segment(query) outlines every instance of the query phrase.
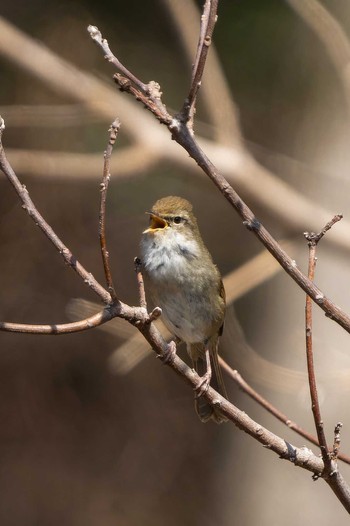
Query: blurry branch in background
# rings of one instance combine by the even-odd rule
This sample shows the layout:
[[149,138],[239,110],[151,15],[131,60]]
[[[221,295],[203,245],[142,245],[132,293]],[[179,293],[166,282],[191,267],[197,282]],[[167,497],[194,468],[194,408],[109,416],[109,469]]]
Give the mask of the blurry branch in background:
[[[97,179],[100,166],[100,154],[86,153],[71,153],[64,151],[31,150],[7,148],[7,153],[16,172],[24,172],[28,175],[38,177],[52,177],[61,180],[66,178]],[[81,127],[98,123],[105,123],[105,118],[101,115],[91,111],[84,104],[77,104],[25,105],[18,105],[0,106],[0,115],[6,115],[7,126],[12,129],[17,127],[44,128],[56,129],[60,128]],[[300,160],[295,159],[285,154],[279,153],[259,144],[245,139],[245,144],[254,155],[274,166],[276,171],[286,174],[293,179],[321,176],[340,179],[344,184],[350,184],[346,174],[335,172],[327,172],[323,173]],[[111,164],[118,166],[117,177],[137,177],[142,173],[149,170],[163,160],[158,153],[149,151],[147,146],[140,145],[136,143],[119,149],[115,153]],[[196,118],[196,130],[205,135],[216,134],[215,127]],[[220,105],[217,105],[217,116],[224,114],[225,101],[220,100]],[[193,171],[193,175],[201,176],[199,172],[193,170],[193,166],[189,164],[188,169]],[[173,159],[174,164],[184,165],[184,161]],[[223,125],[228,125],[227,119],[224,119]],[[235,141],[227,137],[230,143]],[[207,59],[210,63],[211,53]],[[84,172],[80,169],[84,164]]]
[[[174,162],[185,169],[200,173],[195,165],[181,151],[174,143],[170,143],[166,132],[150,115],[107,84],[93,75],[80,70],[0,17],[0,54],[39,79],[56,92],[72,98],[82,104],[92,113],[111,121],[118,106],[118,116],[123,123],[123,128],[141,153],[146,150],[148,155],[143,157],[146,168],[149,155],[151,166],[158,161]],[[292,231],[297,232],[305,230],[305,224],[311,229],[316,230],[334,214],[324,209],[302,195],[258,163],[240,141],[234,139],[230,147],[205,139],[200,139],[200,143],[220,171],[227,177],[228,181],[237,187],[254,203],[262,206]],[[12,151],[9,155],[10,160],[16,162],[15,168],[29,173],[25,162],[30,161],[28,165],[30,173],[46,173],[47,166],[58,164],[60,173],[64,170],[63,176],[69,177],[72,173],[77,174],[78,159],[74,155],[61,152],[54,156],[50,153],[51,163],[46,164],[49,158],[41,153],[36,156],[21,152]],[[350,225],[349,221],[344,221],[329,238],[329,242],[346,249],[350,249],[350,239],[348,235]],[[214,75],[211,89],[217,94],[223,84],[214,84]],[[87,176],[91,173],[87,163],[83,163],[87,168]],[[178,24],[177,29],[182,34],[182,27]],[[239,126],[236,118],[234,126]],[[134,169],[142,168],[142,163]],[[216,69],[221,67],[216,62]],[[261,185],[255,184],[258,179]],[[136,121],[139,126],[133,126]],[[284,206],[288,201],[289,207]]]
[[[96,180],[97,176],[100,172],[101,164],[101,155],[90,153],[73,153],[54,151],[44,151],[15,149],[7,148],[7,154],[16,172],[23,173],[40,178],[57,178],[61,181],[76,179],[77,180],[82,179],[86,180],[91,179]],[[134,145],[125,147],[118,152],[111,164],[118,167],[118,178],[133,178],[154,166],[159,161],[159,157],[153,156],[145,146],[136,144]]]
[[323,5],[317,0],[286,0],[295,11],[315,33],[324,45],[327,52],[334,65],[343,87],[344,95],[347,103],[349,114],[350,112],[350,42],[345,32],[339,23]]
[[17,104],[5,106],[0,106],[0,115],[6,115],[7,124],[12,128],[17,127],[36,127],[65,128],[72,126],[80,126],[90,124],[96,122],[101,122],[102,119],[100,115],[89,112],[87,107],[82,104],[77,103],[75,104],[55,104],[45,105],[35,104],[27,105]]

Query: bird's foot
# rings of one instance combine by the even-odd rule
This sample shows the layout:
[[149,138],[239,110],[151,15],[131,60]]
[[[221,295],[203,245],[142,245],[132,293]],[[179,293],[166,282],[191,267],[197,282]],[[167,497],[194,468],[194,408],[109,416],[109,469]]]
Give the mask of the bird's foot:
[[169,342],[166,349],[161,357],[163,364],[166,364],[173,363],[174,360],[176,355],[176,345],[174,341],[173,340]]
[[198,398],[205,394],[208,391],[211,379],[211,371],[207,371],[204,375],[200,377],[200,380],[198,384],[194,389],[195,393],[195,398]]
[[194,389],[195,393],[195,398],[199,398],[200,397],[208,391],[210,383],[212,376],[212,371],[211,366],[209,349],[207,347],[205,351],[206,368],[206,372],[202,377],[201,375],[200,380],[198,384]]

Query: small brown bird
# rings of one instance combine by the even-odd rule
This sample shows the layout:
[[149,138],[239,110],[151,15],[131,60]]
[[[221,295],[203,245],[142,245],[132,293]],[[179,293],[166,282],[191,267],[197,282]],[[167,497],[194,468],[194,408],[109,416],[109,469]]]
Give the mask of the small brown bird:
[[195,407],[201,421],[206,422],[211,419],[219,423],[227,420],[218,408],[212,407],[202,396],[213,378],[212,386],[223,396],[227,397],[218,360],[218,341],[223,329],[225,310],[225,294],[220,274],[211,257],[201,237],[191,203],[184,199],[173,195],[156,201],[150,213],[150,226],[143,233],[141,241],[141,257],[146,287],[156,305],[162,309],[162,319],[171,333],[185,343],[195,369],[202,378],[202,383],[196,394]]

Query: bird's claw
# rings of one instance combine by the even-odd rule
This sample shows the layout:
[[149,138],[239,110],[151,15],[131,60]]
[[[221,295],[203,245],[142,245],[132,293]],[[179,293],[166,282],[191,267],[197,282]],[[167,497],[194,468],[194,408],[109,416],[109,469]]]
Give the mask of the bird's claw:
[[196,387],[194,388],[195,394],[195,398],[198,398],[205,394],[208,390],[210,385],[211,377],[211,372],[206,372],[201,378],[200,376],[200,381]]
[[163,364],[166,364],[173,363],[174,360],[176,355],[176,345],[174,341],[170,341],[167,346],[166,350],[164,351],[162,356],[161,356]]

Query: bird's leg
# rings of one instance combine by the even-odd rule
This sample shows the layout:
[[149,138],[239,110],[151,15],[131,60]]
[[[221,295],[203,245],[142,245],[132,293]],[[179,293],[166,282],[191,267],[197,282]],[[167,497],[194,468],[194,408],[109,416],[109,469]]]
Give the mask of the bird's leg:
[[194,389],[196,393],[196,398],[199,398],[201,396],[208,390],[210,383],[212,375],[212,371],[210,359],[210,352],[208,347],[206,346],[205,352],[206,366],[206,373],[202,376],[200,377],[200,381],[198,385]]

